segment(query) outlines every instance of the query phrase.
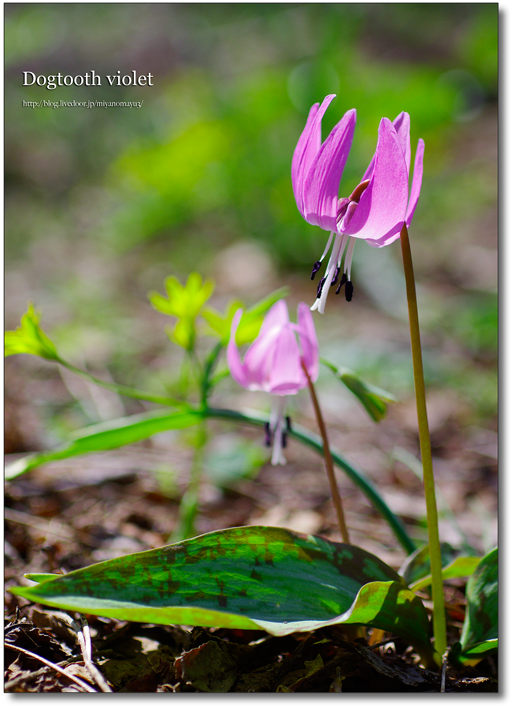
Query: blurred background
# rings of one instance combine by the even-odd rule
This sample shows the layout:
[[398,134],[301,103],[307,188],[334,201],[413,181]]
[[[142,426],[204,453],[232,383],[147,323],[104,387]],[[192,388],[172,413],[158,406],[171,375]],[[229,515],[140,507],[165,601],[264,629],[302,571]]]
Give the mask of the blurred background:
[[[64,357],[100,376],[159,393],[171,384],[182,353],[164,336],[165,317],[149,307],[149,290],[163,291],[163,280],[172,273],[183,282],[194,269],[216,281],[211,305],[223,312],[228,298],[239,297],[249,306],[279,286],[290,286],[289,307],[294,315],[298,301],[313,304],[316,286],[309,278],[313,262],[322,254],[327,234],[303,221],[294,202],[290,174],[291,157],[311,105],[330,93],[337,94],[322,122],[324,137],[349,108],[357,108],[357,128],[339,196],[347,196],[359,181],[375,150],[379,120],[406,111],[411,115],[412,159],[419,136],[426,142],[423,188],[410,233],[418,290],[435,467],[444,499],[456,514],[463,531],[480,550],[493,544],[496,534],[497,300],[497,5],[492,3],[400,4],[19,4],[5,5],[5,317],[8,330],[16,327],[30,300],[43,312],[42,324]],[[423,507],[410,508],[410,492],[421,492],[411,459],[418,451],[405,297],[399,243],[377,251],[360,242],[353,255],[354,302],[330,296],[325,316],[314,315],[323,355],[393,393],[398,400],[383,423],[374,425],[356,401],[323,369],[317,385],[334,443],[384,488],[389,504],[411,522],[423,522]],[[80,426],[144,409],[144,405],[92,388],[34,357],[14,356],[6,364],[6,451],[15,454],[55,445]],[[93,70],[98,74],[153,74],[153,87],[62,87],[55,90],[22,85],[22,72],[78,75]],[[142,108],[24,108],[23,101],[143,101]],[[228,379],[217,394],[216,403],[269,409],[269,399],[245,393]],[[303,423],[314,428],[307,396],[300,394],[294,404]],[[299,450],[290,448],[287,480],[298,475]],[[341,492],[354,507],[357,497],[345,478]],[[446,541],[458,541],[452,523],[443,529]],[[250,444],[260,443],[254,431]]]

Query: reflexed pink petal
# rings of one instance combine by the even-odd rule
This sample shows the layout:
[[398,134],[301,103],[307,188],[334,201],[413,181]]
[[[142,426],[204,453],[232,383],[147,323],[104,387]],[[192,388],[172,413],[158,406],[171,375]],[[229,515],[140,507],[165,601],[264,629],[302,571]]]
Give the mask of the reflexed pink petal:
[[[227,351],[228,364],[232,377],[242,386],[250,390],[262,390],[280,395],[295,394],[307,384],[300,362],[302,353],[306,356],[311,375],[317,376],[318,355],[317,340],[310,312],[304,303],[299,306],[299,325],[292,324],[289,319],[286,303],[282,299],[272,307],[265,318],[259,334],[246,353],[242,363],[235,338],[242,313],[242,309],[236,312],[232,322],[230,339]],[[301,350],[296,335],[297,331],[301,341]]]
[[299,211],[303,214],[303,205],[300,199],[300,193],[301,189],[299,186],[300,182],[299,178],[302,155],[304,150],[312,138],[312,144],[308,148],[316,154],[317,154],[321,145],[321,128],[311,133],[316,113],[319,107],[319,102],[311,107],[305,127],[299,139],[294,152],[291,167],[291,174],[293,189]]
[[402,111],[393,122],[394,127],[397,133],[398,139],[404,154],[408,174],[410,170],[411,160],[410,133],[410,117],[408,113]]
[[304,181],[311,165],[316,157],[321,146],[321,123],[324,113],[335,96],[335,94],[327,95],[321,105],[315,111],[315,105],[310,109],[313,114],[312,120],[310,115],[297,146],[298,152],[298,157],[295,164],[293,155],[293,164],[291,169],[292,173],[293,187],[297,204],[300,211],[305,218],[304,212],[305,208],[304,203],[305,196],[304,191]]
[[340,224],[339,231],[360,238],[379,241],[380,237],[404,222],[408,200],[408,175],[404,156],[395,129],[392,124],[387,118],[383,118],[380,124],[378,142],[376,151],[373,176],[369,185],[362,194],[356,210],[350,222],[345,225]]
[[[422,182],[423,166],[424,142],[421,138],[418,143],[415,159],[413,179],[407,211],[406,220],[407,227],[410,225],[420,194]],[[376,240],[367,239],[367,242],[370,246],[379,248],[391,244],[400,237],[401,228],[398,224],[386,234]]]
[[304,217],[311,224],[320,226],[323,230],[335,230],[336,226],[337,206],[337,198],[339,186],[344,168],[352,143],[356,119],[356,111],[353,109],[348,111],[333,129],[321,147],[319,153],[310,167],[304,181],[303,189]]
[[298,306],[298,329],[300,346],[303,359],[312,381],[315,382],[318,376],[319,362],[319,350],[317,337],[312,314],[308,306],[301,301]]
[[423,140],[419,139],[418,145],[415,158],[413,179],[408,207],[406,217],[407,226],[409,226],[411,222],[417,205],[421,190],[423,171],[423,160],[425,145]]
[[263,331],[258,336],[249,348],[244,357],[244,365],[247,371],[249,383],[249,390],[260,389],[268,390],[268,383],[271,373],[272,364],[274,349],[278,338],[284,327],[274,326]]
[[289,316],[286,302],[282,299],[275,303],[269,310],[263,321],[259,336],[260,335],[267,330],[275,326],[282,326],[289,323]]
[[241,309],[235,313],[232,323],[230,338],[227,350],[227,360],[231,375],[236,382],[246,389],[253,390],[261,390],[268,389],[267,381],[269,380],[275,342],[280,330],[280,326],[274,326],[258,336],[248,350],[242,362],[235,338],[237,329],[242,315]]
[[234,380],[240,385],[245,388],[248,388],[249,382],[246,369],[241,360],[238,348],[235,339],[236,332],[242,316],[243,310],[239,308],[233,318],[231,327],[230,338],[227,349],[227,360],[230,373]]
[[297,342],[295,334],[289,326],[285,326],[279,333],[274,344],[271,371],[268,391],[274,394],[282,395],[295,394],[306,385],[305,378],[300,361],[300,349]]
[[372,247],[379,248],[386,246],[390,244],[399,239],[402,228],[402,223],[399,223],[393,228],[388,232],[380,238],[376,240],[368,239],[367,238],[365,242]]
[[[411,153],[409,137],[410,127],[410,119],[409,114],[402,112],[396,118],[393,122],[401,147],[405,156],[408,172],[410,167]],[[364,181],[371,178],[373,173],[376,155],[374,155],[361,181]]]
[[375,162],[376,154],[374,154],[364,175],[361,181],[364,181],[372,178],[374,167]]

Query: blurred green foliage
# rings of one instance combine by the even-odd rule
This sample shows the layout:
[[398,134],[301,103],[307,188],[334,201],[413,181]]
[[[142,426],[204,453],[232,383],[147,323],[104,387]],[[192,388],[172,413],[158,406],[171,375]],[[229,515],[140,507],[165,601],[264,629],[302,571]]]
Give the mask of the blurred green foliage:
[[203,306],[210,297],[214,288],[214,284],[211,280],[203,281],[199,273],[190,273],[184,287],[174,275],[169,277],[164,281],[167,298],[156,292],[151,292],[149,296],[152,306],[163,314],[179,318],[174,327],[167,327],[166,331],[171,340],[190,352],[194,352],[196,339],[196,327],[195,322]]
[[[412,151],[421,136],[426,142],[424,187],[411,231],[418,278],[438,288],[425,327],[453,339],[467,353],[469,364],[442,355],[426,341],[425,362],[431,382],[463,385],[487,414],[493,406],[496,333],[496,277],[481,278],[482,268],[462,262],[467,245],[477,245],[484,257],[496,249],[496,157],[488,130],[496,130],[498,5],[492,3],[282,4],[51,4],[7,4],[5,10],[5,230],[7,318],[17,322],[28,297],[55,310],[58,346],[68,342],[80,352],[97,346],[123,377],[129,371],[136,385],[151,389],[159,371],[140,364],[127,372],[129,354],[136,353],[149,360],[158,345],[146,326],[134,326],[147,292],[172,274],[183,282],[192,270],[212,277],[217,255],[240,239],[256,242],[269,255],[280,278],[290,271],[305,275],[323,248],[325,233],[302,220],[294,203],[290,175],[292,153],[311,105],[331,92],[338,93],[324,118],[324,136],[348,108],[357,108],[357,127],[340,194],[351,193],[374,152],[379,119],[408,111],[412,120]],[[361,243],[354,258],[354,275],[359,288],[374,306],[392,315],[400,315],[373,269],[383,266],[393,291],[399,292],[401,274],[391,274],[399,255],[396,248],[364,254]],[[134,70],[154,75],[153,87],[62,87],[55,90],[22,85],[22,72],[79,74],[94,70],[101,76]],[[391,371],[384,349],[366,352],[361,341],[349,342],[350,359],[334,358],[385,387],[409,377],[408,352],[396,351]],[[143,100],[143,108],[29,108],[21,102],[40,100]]]
[[32,303],[29,303],[27,312],[22,316],[20,326],[13,331],[7,331],[5,334],[5,347],[4,351],[6,357],[12,355],[24,353],[39,356],[49,360],[58,361],[58,356],[55,346],[41,328],[39,324],[41,316],[36,312]]
[[[214,221],[226,224],[220,237],[228,241],[244,235],[265,241],[283,265],[307,265],[321,234],[300,220],[293,201],[289,170],[292,152],[311,104],[333,91],[339,94],[324,119],[325,134],[348,108],[357,107],[358,122],[354,145],[345,173],[345,194],[359,179],[375,148],[377,123],[383,114],[393,119],[403,109],[412,114],[412,138],[424,137],[427,145],[426,181],[435,181],[444,161],[453,124],[496,97],[497,25],[496,4],[403,5],[322,4],[298,5],[73,5],[37,5],[11,5],[6,12],[6,157],[8,198],[23,181],[34,189],[24,194],[38,214],[42,209],[49,220],[65,221],[84,189],[95,186],[99,192],[87,194],[98,211],[86,233],[91,237],[101,236],[113,249],[130,248],[146,238],[168,238],[170,248],[214,230]],[[93,69],[101,75],[131,67],[154,72],[154,88],[64,87],[52,91],[36,86],[22,87],[21,71],[77,73]],[[49,99],[144,100],[142,109],[23,109],[22,100]],[[15,225],[15,212],[7,198],[8,228],[19,232],[22,241],[39,235],[34,222]],[[448,192],[457,204],[467,185],[454,183]],[[163,61],[153,53],[154,44],[170,48]],[[424,208],[434,207],[438,220],[439,204],[429,203],[427,187]],[[7,237],[8,252],[17,238]],[[476,207],[479,195],[468,192]],[[55,202],[65,205],[56,212]]]

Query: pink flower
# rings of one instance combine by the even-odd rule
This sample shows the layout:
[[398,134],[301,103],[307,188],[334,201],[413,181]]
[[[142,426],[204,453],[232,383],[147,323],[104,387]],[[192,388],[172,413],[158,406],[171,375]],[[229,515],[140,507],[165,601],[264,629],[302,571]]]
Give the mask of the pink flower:
[[379,127],[376,151],[361,181],[348,198],[338,199],[339,184],[352,142],[356,115],[354,110],[348,111],[333,129],[327,139],[321,145],[321,120],[334,95],[328,95],[320,107],[317,103],[311,108],[307,122],[295,150],[292,163],[292,182],[297,205],[300,212],[308,222],[331,232],[323,256],[314,264],[311,280],[319,269],[333,241],[332,251],[325,274],[318,284],[317,298],[311,309],[323,313],[329,289],[339,280],[341,262],[346,248],[344,272],[335,294],[345,285],[346,300],[351,301],[353,288],[350,278],[353,251],[356,238],[365,239],[372,247],[383,247],[398,239],[404,223],[410,225],[420,194],[423,169],[424,141],[420,138],[416,153],[412,187],[409,195],[409,178],[411,157],[410,140],[410,116],[403,112],[393,122],[383,117]]
[[273,408],[270,424],[266,424],[266,431],[268,446],[274,436],[272,464],[285,464],[282,448],[285,444],[285,433],[283,429],[283,420],[287,394],[292,396],[308,384],[301,364],[302,359],[313,383],[317,378],[319,365],[318,343],[313,320],[308,306],[301,302],[298,307],[298,324],[290,323],[286,302],[281,299],[270,309],[264,320],[259,334],[246,353],[242,362],[235,338],[236,333],[243,311],[238,309],[233,319],[229,344],[227,350],[227,358],[230,374],[237,383],[248,390],[263,390],[279,397]]

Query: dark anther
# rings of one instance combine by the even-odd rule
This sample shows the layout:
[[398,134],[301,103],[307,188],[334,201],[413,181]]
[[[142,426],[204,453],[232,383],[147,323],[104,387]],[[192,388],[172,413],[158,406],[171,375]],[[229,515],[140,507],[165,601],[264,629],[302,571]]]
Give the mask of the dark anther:
[[317,291],[317,298],[320,298],[321,296],[322,291],[326,278],[327,277],[323,277],[318,284]]
[[291,422],[291,420],[289,416],[286,416],[285,418],[287,431],[292,431]]
[[335,273],[333,278],[331,282],[331,286],[337,283],[339,277],[340,267],[338,266]]
[[311,275],[311,280],[314,280],[316,274],[319,270],[321,268],[322,262],[323,261],[316,261],[313,267],[313,269]]
[[340,283],[335,292],[336,295],[340,293],[342,286],[348,281],[346,273],[345,272],[342,276]]
[[270,448],[272,439],[271,432],[269,422],[264,423],[265,437],[265,446]]
[[349,302],[352,300],[353,292],[353,285],[351,281],[349,280],[345,285],[345,297],[347,302]]
[[286,448],[287,444],[287,434],[286,432],[282,432],[282,448]]

